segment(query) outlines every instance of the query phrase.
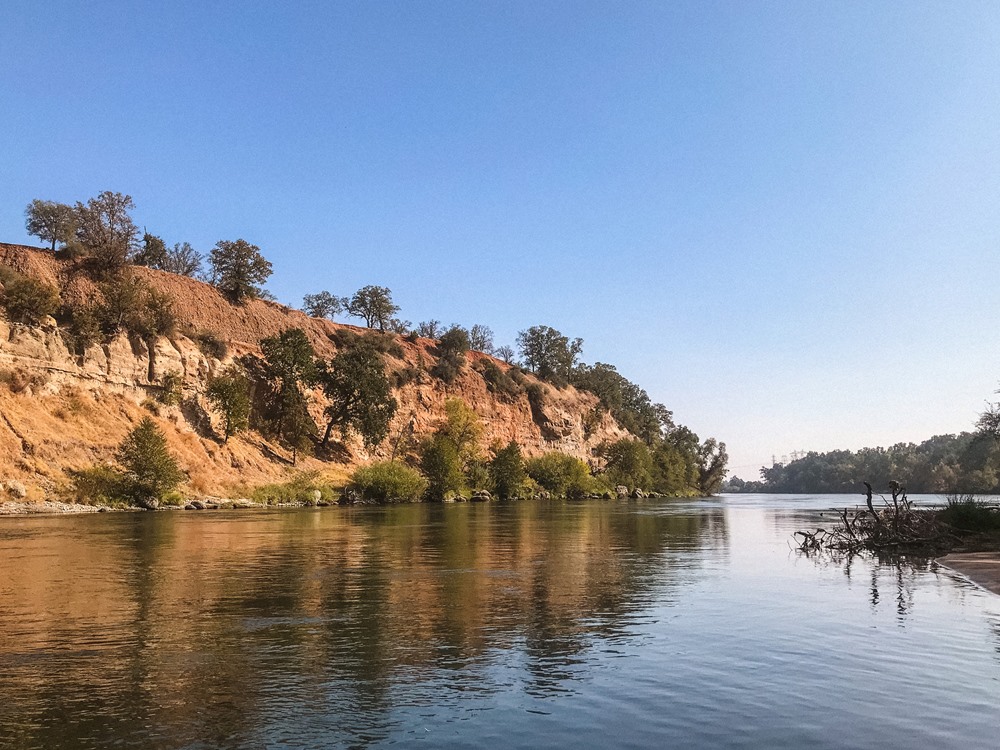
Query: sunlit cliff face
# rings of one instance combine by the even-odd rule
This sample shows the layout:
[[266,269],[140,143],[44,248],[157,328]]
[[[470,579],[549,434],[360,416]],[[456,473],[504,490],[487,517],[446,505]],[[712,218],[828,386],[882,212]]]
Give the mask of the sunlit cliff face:
[[[66,479],[66,471],[109,459],[124,436],[150,411],[166,374],[179,372],[183,381],[183,403],[177,406],[154,405],[157,418],[195,493],[224,494],[236,485],[281,481],[288,475],[281,448],[266,445],[260,436],[249,432],[221,445],[217,437],[220,427],[204,396],[208,378],[237,356],[258,352],[258,340],[295,326],[304,330],[319,357],[331,357],[338,351],[330,335],[339,329],[364,330],[306,316],[303,312],[258,300],[239,306],[229,303],[215,288],[193,279],[135,266],[132,271],[174,301],[178,322],[176,335],[145,341],[122,334],[105,344],[92,345],[81,355],[71,350],[65,333],[50,321],[34,328],[0,319],[0,372],[18,373],[15,385],[0,383],[0,476],[24,482],[32,499],[55,496]],[[628,435],[606,413],[593,422],[596,397],[571,388],[558,389],[545,385],[545,404],[533,412],[525,394],[505,399],[491,393],[474,363],[488,355],[471,352],[465,370],[450,385],[428,375],[394,390],[399,406],[384,444],[367,452],[358,440],[348,439],[334,462],[305,457],[296,469],[329,473],[333,479],[344,477],[354,464],[389,455],[393,446],[407,448],[435,430],[444,419],[444,402],[451,397],[463,399],[483,422],[482,447],[516,440],[528,456],[555,449],[589,460],[598,444]],[[59,288],[65,302],[93,297],[93,283],[74,271],[74,261],[61,261],[37,249],[0,244],[0,262]],[[387,371],[418,367],[429,368],[437,361],[433,340],[397,338],[402,357],[386,356]],[[227,342],[228,352],[222,361],[206,354],[191,336],[209,331]],[[319,390],[310,393],[310,411],[319,422],[326,402]]]

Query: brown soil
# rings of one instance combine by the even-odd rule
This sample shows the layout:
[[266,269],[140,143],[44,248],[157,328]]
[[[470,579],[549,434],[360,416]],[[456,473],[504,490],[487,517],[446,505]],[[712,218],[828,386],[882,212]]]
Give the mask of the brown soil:
[[996,594],[1000,594],[1000,552],[976,552],[974,553],[953,553],[938,559],[937,562],[960,573],[984,588]]

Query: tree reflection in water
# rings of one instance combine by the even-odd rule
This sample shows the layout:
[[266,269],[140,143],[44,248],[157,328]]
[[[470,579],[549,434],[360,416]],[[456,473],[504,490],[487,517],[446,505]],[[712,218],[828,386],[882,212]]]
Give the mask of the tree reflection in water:
[[438,706],[519,686],[528,696],[551,696],[571,691],[597,647],[631,638],[652,603],[695,581],[702,552],[726,537],[722,509],[686,514],[643,512],[633,504],[593,502],[498,504],[216,514],[132,514],[94,519],[49,519],[3,539],[5,559],[31,558],[29,574],[5,586],[0,628],[13,636],[0,645],[0,745],[15,747],[263,746],[305,736],[323,736],[330,742],[363,746],[390,734],[392,710],[404,706]]

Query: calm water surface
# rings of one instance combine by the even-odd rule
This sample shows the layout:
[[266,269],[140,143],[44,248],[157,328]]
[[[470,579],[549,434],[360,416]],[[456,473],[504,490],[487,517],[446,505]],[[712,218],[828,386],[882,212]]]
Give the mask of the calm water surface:
[[996,748],[1000,745],[1000,598],[933,564],[884,565],[803,559],[788,546],[793,530],[832,522],[818,513],[844,498],[748,495],[709,500],[408,506],[400,508],[136,514],[0,519],[0,748],[548,747],[703,748]]

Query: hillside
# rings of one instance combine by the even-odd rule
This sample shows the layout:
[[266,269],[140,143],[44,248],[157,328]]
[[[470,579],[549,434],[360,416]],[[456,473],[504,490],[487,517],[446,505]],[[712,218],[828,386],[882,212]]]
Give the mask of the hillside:
[[[606,412],[585,430],[584,423],[599,401],[590,393],[540,384],[545,393],[544,403],[533,408],[525,394],[504,401],[490,392],[483,377],[471,366],[488,355],[471,351],[468,366],[450,386],[427,374],[394,390],[399,406],[386,441],[371,453],[351,439],[323,458],[303,457],[293,469],[287,451],[254,432],[241,433],[222,445],[218,420],[208,411],[205,393],[208,378],[240,355],[259,353],[258,341],[292,327],[304,330],[319,357],[330,358],[338,349],[332,338],[342,328],[361,333],[367,330],[316,318],[272,302],[253,300],[242,306],[232,304],[210,285],[190,278],[136,266],[133,270],[140,278],[172,299],[178,320],[177,333],[148,342],[121,334],[78,355],[70,349],[68,333],[50,318],[37,327],[14,323],[0,315],[0,481],[23,483],[30,499],[57,498],[68,484],[67,471],[110,459],[124,436],[152,411],[189,478],[186,488],[192,494],[224,495],[241,486],[283,481],[300,471],[319,471],[334,480],[345,477],[353,466],[388,455],[401,436],[417,440],[431,433],[443,420],[445,399],[459,396],[481,417],[485,444],[515,440],[529,456],[556,449],[590,461],[598,444],[629,436]],[[57,288],[66,305],[91,300],[97,290],[75,261],[58,259],[44,249],[0,243],[0,263]],[[434,340],[396,337],[402,356],[386,356],[387,370],[429,369],[436,361]],[[169,373],[180,373],[184,395],[179,406],[152,405],[162,388],[162,378]],[[207,333],[225,342],[228,352],[220,359],[198,342]],[[321,391],[311,393],[310,410],[319,422],[325,404]],[[493,359],[504,371],[510,366]]]

